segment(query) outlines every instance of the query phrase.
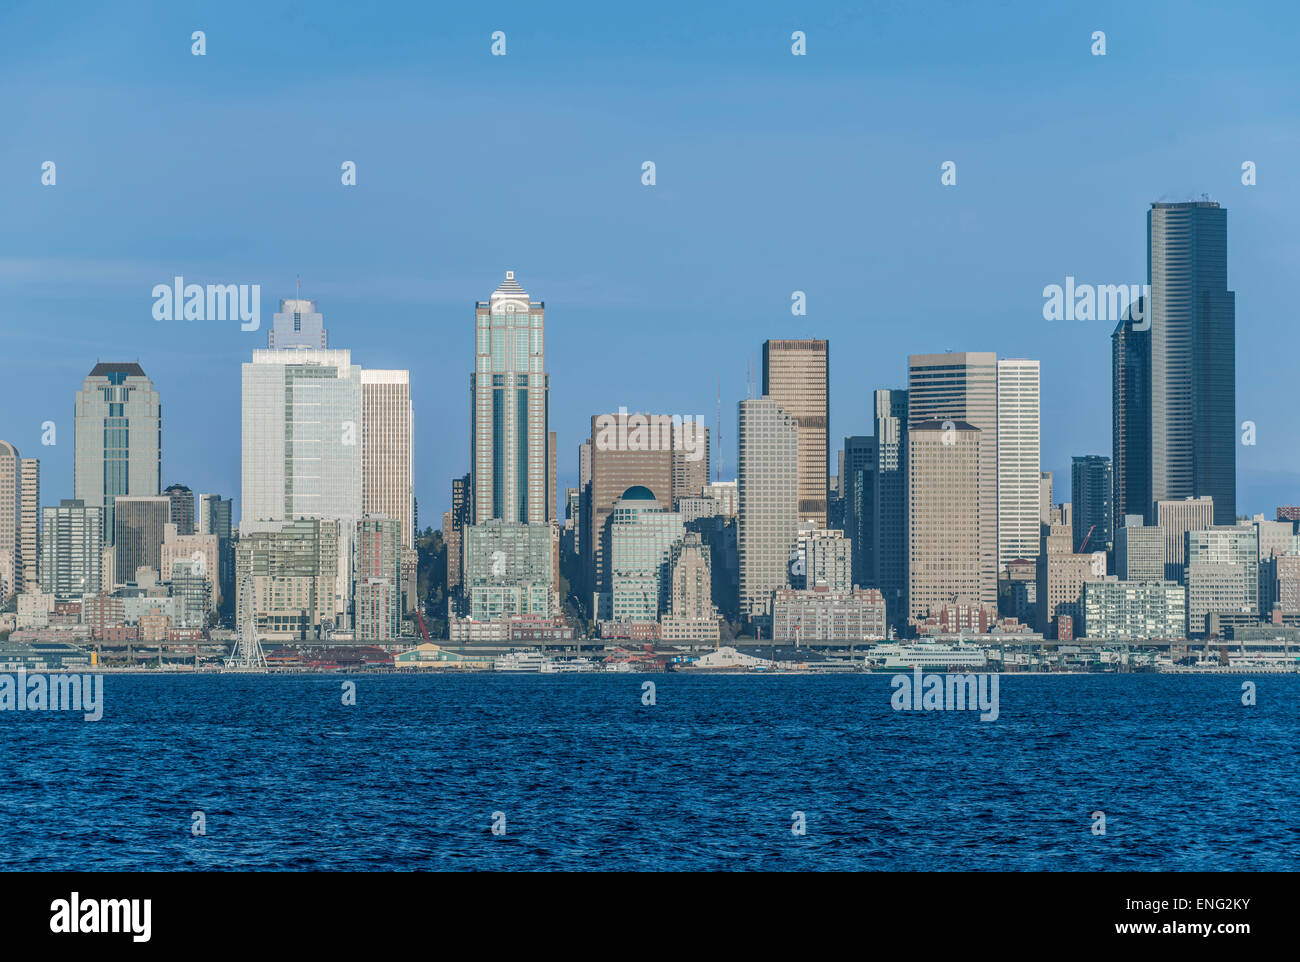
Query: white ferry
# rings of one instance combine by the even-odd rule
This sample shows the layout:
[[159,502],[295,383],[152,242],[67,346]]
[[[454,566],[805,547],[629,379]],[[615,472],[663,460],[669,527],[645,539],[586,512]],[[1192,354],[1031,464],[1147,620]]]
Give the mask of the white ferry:
[[865,657],[864,668],[870,671],[894,671],[916,667],[936,669],[961,668],[983,668],[987,666],[988,660],[984,650],[972,645],[962,645],[954,646],[923,643],[905,644],[888,643],[875,646]]
[[512,672],[527,672],[531,673],[550,672],[554,670],[552,663],[539,652],[535,651],[513,651],[494,658],[493,667],[495,671]]

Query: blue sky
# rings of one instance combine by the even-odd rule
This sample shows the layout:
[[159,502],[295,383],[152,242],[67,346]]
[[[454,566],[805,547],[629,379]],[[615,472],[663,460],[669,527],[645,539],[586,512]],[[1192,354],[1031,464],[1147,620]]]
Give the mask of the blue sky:
[[[724,475],[735,476],[735,408],[767,337],[816,336],[831,339],[832,438],[870,433],[870,391],[906,385],[906,354],[954,349],[1042,359],[1044,467],[1067,479],[1070,455],[1110,452],[1110,322],[1044,322],[1041,289],[1068,276],[1093,284],[1142,283],[1147,205],[1208,194],[1228,208],[1229,286],[1237,293],[1237,419],[1257,422],[1257,445],[1238,447],[1239,513],[1300,501],[1300,429],[1291,413],[1298,336],[1289,281],[1300,258],[1300,104],[1294,40],[1300,16],[1294,4],[1090,3],[689,4],[423,4],[133,3],[116,7],[6,1],[0,14],[0,342],[7,385],[0,435],[42,461],[44,503],[72,495],[72,397],[95,360],[139,360],[163,396],[163,480],[239,497],[239,365],[264,343],[271,312],[301,274],[304,295],[318,300],[332,340],[366,367],[410,367],[416,413],[416,489],[423,525],[439,526],[453,477],[467,471],[473,309],[511,268],[530,295],[547,303],[552,428],[559,433],[560,486],[573,484],[590,415],[620,407],[714,417],[722,391]],[[264,330],[242,333],[237,322],[154,322],[150,289],[180,273],[190,282],[261,284]],[[791,291],[807,292],[807,317],[790,316]],[[940,186],[940,164],[957,163],[957,187]],[[39,445],[43,420],[57,422],[58,444]],[[357,187],[339,184],[343,161],[357,163]],[[207,56],[190,55],[192,31],[206,31]],[[507,56],[490,56],[492,31],[506,32]],[[1092,31],[1106,31],[1107,56],[1090,55]],[[806,32],[808,56],[791,56],[792,31]],[[57,162],[57,186],[40,185],[44,160]],[[1257,163],[1257,186],[1240,184],[1244,160]],[[642,161],[655,161],[657,185],[641,185]]]

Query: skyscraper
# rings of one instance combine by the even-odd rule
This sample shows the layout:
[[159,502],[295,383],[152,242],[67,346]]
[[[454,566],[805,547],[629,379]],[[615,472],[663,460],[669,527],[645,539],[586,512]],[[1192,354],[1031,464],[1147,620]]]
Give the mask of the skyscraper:
[[774,398],[745,399],[739,403],[738,433],[739,451],[738,482],[739,501],[738,534],[740,615],[760,625],[769,623],[774,592],[789,585],[789,562],[799,519],[798,429],[795,417],[784,411]]
[[113,504],[117,496],[158,496],[161,486],[161,407],[158,393],[138,363],[101,363],[96,364],[84,381],[76,398],[75,413],[74,485],[75,499],[103,508],[103,536],[110,544],[114,533]]
[[40,519],[40,464],[37,458],[23,458],[21,464],[21,496],[20,547],[21,571],[17,586],[23,590],[39,585],[40,543],[39,529]]
[[170,519],[171,500],[167,496],[145,497],[126,496],[118,498],[114,513],[116,530],[114,538],[115,568],[116,579],[123,584],[136,582],[137,569],[144,567],[151,568],[164,581],[171,572],[162,572],[161,549]]
[[909,396],[905,389],[879,389],[874,393],[874,413],[876,461],[873,519],[873,550],[876,581],[862,583],[877,587],[886,601],[889,623],[900,630],[906,627],[908,615],[907,593],[908,583],[908,493],[907,471]]
[[1008,359],[997,361],[997,519],[999,568],[1016,559],[1036,560],[1040,545],[1040,364],[1038,360]]
[[827,340],[798,339],[794,340],[768,340],[763,343],[762,395],[772,398],[796,422],[798,436],[799,520],[815,520],[824,529],[828,520],[829,420],[829,349]]
[[413,442],[413,412],[410,394],[409,372],[405,370],[377,370],[363,369],[361,373],[362,422],[361,429],[362,461],[362,515],[382,515],[396,522],[401,529],[401,545],[409,548],[414,546]]
[[532,300],[517,282],[513,271],[506,271],[506,278],[486,302],[476,303],[475,369],[470,377],[472,411],[471,438],[473,521],[477,524],[494,518],[509,522],[541,524],[549,520],[551,511],[546,505],[548,482],[548,415],[549,381],[545,363],[545,303]]
[[1214,523],[1214,518],[1217,512],[1212,500],[1206,497],[1177,500],[1157,501],[1154,507],[1157,525],[1163,531],[1165,546],[1165,580],[1185,583],[1187,533],[1210,528]]
[[1112,335],[1112,397],[1113,521],[1117,528],[1126,516],[1139,514],[1154,522],[1151,488],[1151,326],[1133,318],[1135,313],[1141,317],[1148,317],[1144,307],[1145,301],[1139,300],[1136,312],[1131,308]]
[[[950,353],[909,356],[908,418],[911,425],[931,420],[966,422],[978,431],[980,478],[979,490],[980,498],[979,576],[981,587],[978,597],[969,601],[996,605],[998,564],[998,501],[997,466],[998,462],[997,361],[993,352],[954,352]],[[917,610],[916,601],[909,601],[909,610]]]
[[351,547],[362,511],[361,368],[353,363],[348,350],[254,350],[252,362],[243,364],[242,405],[242,470],[241,535],[259,522],[323,519],[339,521],[336,545],[340,556],[331,571],[336,578],[336,596],[329,607],[346,609],[352,568]]
[[1105,550],[1113,544],[1113,490],[1112,466],[1109,458],[1098,455],[1074,456],[1072,460],[1072,521],[1073,551],[1082,553]]
[[841,456],[841,472],[840,484],[844,502],[844,530],[851,543],[852,580],[855,585],[877,585],[874,529],[876,493],[876,438],[872,436],[850,436],[845,438]]
[[271,328],[268,332],[268,348],[274,350],[301,348],[327,350],[327,332],[323,325],[323,316],[318,312],[316,301],[301,299],[281,299],[280,311],[274,314]]
[[104,509],[98,505],[89,505],[78,499],[63,499],[57,507],[51,506],[44,508],[40,582],[42,592],[54,595],[57,600],[75,600],[100,591],[103,535],[102,524]]
[[996,604],[996,580],[989,598],[981,513],[984,503],[981,482],[993,472],[982,471],[981,456],[984,450],[980,431],[968,422],[951,418],[915,421],[910,425],[908,458],[909,524],[908,601],[910,619],[923,617],[948,604]]
[[[196,515],[194,494],[191,489],[184,485],[178,484],[172,484],[165,489],[163,494],[170,499],[171,505],[170,512],[173,524],[177,526],[178,534],[183,535],[195,534],[196,530],[195,519]],[[164,579],[168,572],[163,572]]]
[[1236,422],[1235,417],[1235,294],[1227,290],[1226,210],[1212,200],[1182,203],[1153,203],[1148,213],[1151,361],[1151,496],[1153,501],[1205,496],[1213,498],[1216,526],[1235,523]]
[[22,460],[17,448],[7,441],[0,440],[0,602],[19,589],[18,583],[21,576],[21,500]]

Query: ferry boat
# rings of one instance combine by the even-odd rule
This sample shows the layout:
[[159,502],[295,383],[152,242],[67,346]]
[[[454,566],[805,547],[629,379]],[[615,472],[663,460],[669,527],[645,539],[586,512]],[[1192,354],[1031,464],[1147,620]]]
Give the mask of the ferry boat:
[[941,645],[921,642],[914,644],[887,643],[875,646],[864,658],[864,671],[896,671],[915,668],[942,670],[953,668],[986,668],[988,663],[986,652],[973,645]]
[[511,651],[497,657],[493,662],[494,671],[539,673],[553,670],[549,661],[538,651]]

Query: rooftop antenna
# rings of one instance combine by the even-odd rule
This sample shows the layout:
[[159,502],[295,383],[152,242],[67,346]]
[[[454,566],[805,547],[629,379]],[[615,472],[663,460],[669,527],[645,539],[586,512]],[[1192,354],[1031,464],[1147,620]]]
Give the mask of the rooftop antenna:
[[301,284],[300,275],[296,275],[296,287],[297,285],[296,299],[301,300]]

